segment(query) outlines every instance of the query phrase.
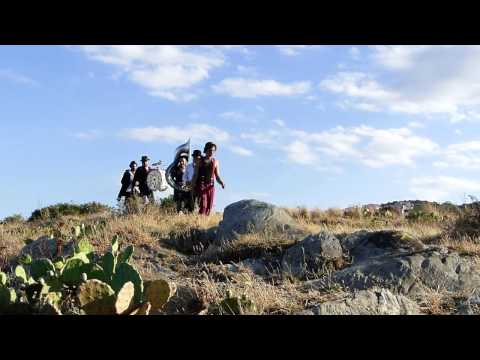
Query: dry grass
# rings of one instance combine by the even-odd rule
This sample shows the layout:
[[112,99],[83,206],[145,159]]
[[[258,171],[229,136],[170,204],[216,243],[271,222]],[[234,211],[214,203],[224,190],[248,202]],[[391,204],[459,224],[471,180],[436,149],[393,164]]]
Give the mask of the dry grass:
[[[69,237],[71,228],[82,223],[96,226],[94,233],[88,237],[90,241],[99,252],[107,250],[114,235],[119,235],[122,246],[133,243],[140,258],[135,261],[143,275],[155,276],[159,265],[173,270],[176,281],[193,289],[205,303],[217,303],[224,299],[228,291],[238,295],[245,295],[255,302],[258,314],[291,314],[301,311],[310,305],[337,298],[343,294],[341,289],[327,287],[320,289],[304,288],[301,282],[292,280],[286,277],[272,275],[266,280],[253,275],[249,269],[241,268],[236,272],[226,271],[222,263],[236,262],[249,258],[275,256],[299,239],[281,233],[268,231],[243,235],[231,245],[220,248],[212,246],[200,256],[185,256],[169,246],[169,238],[181,236],[189,237],[195,230],[205,230],[217,227],[223,215],[216,213],[209,217],[190,214],[178,214],[153,207],[147,207],[140,212],[125,215],[109,214],[63,217],[57,220],[30,222],[15,222],[0,224],[0,268],[5,268],[12,257],[17,255],[27,239],[34,239],[60,229],[62,236]],[[339,236],[362,230],[370,231],[389,230],[401,231],[426,244],[442,245],[463,255],[469,255],[480,259],[480,237],[463,235],[459,232],[447,231],[448,225],[455,223],[455,219],[432,221],[413,221],[395,216],[375,216],[362,213],[346,216],[341,209],[300,209],[286,209],[307,233],[329,232]],[[424,312],[430,314],[452,313],[456,300],[463,294],[454,294],[439,290],[431,290],[422,301],[421,305]]]
[[332,300],[340,297],[345,294],[341,291],[324,291],[309,289],[303,289],[301,285],[285,281],[281,283],[271,283],[261,280],[246,270],[235,274],[225,281],[222,282],[216,281],[206,272],[202,274],[200,279],[193,281],[192,285],[198,295],[204,303],[211,304],[218,304],[227,296],[227,292],[239,297],[243,295],[254,301],[256,309],[256,314],[293,314],[303,310],[311,304]]

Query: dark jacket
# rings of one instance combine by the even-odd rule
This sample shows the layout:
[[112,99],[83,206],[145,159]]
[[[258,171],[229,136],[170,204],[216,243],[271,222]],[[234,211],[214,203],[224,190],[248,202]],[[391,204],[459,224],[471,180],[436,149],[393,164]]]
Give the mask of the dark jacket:
[[127,189],[131,186],[132,182],[130,171],[131,170],[126,170],[123,175],[121,182],[122,186],[118,195],[118,198],[121,198],[123,196],[127,196]]
[[[171,171],[171,177],[175,184],[181,186],[185,185],[184,184],[183,178],[184,172],[181,171],[178,167],[174,167]],[[180,191],[176,189],[174,189],[174,200],[179,200],[184,198],[186,193],[187,192]]]
[[137,169],[135,173],[134,180],[133,179],[134,185],[138,180],[139,184],[139,188],[141,196],[149,196],[153,193],[152,192],[148,187],[147,182],[147,178],[149,171],[148,169],[148,171],[142,166],[138,168]]

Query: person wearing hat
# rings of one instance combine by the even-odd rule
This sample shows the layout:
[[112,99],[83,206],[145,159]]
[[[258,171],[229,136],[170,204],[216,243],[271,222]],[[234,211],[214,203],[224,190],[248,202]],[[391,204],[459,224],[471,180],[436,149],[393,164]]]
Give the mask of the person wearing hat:
[[122,187],[121,188],[116,201],[120,201],[122,197],[125,197],[125,200],[131,197],[133,193],[133,186],[134,182],[133,181],[135,173],[137,168],[137,164],[135,161],[131,161],[129,165],[129,169],[125,170],[121,182]]
[[198,207],[198,199],[196,195],[194,187],[192,187],[192,182],[195,170],[199,165],[202,158],[202,152],[199,150],[194,150],[192,154],[192,163],[188,164],[184,175],[184,181],[187,186],[192,188],[188,195],[188,208],[190,212],[196,211]]
[[149,188],[147,184],[147,177],[150,170],[149,164],[150,158],[147,156],[142,156],[141,160],[142,166],[137,169],[134,176],[133,182],[134,186],[138,185],[141,197],[150,201],[153,202],[153,192]]

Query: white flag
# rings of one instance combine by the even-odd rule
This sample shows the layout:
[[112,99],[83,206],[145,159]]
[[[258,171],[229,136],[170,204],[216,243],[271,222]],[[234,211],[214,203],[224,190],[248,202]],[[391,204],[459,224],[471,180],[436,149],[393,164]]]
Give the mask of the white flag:
[[188,141],[184,144],[181,145],[176,148],[175,152],[175,156],[174,160],[176,161],[180,156],[187,156],[188,159],[190,156],[190,139],[188,139]]

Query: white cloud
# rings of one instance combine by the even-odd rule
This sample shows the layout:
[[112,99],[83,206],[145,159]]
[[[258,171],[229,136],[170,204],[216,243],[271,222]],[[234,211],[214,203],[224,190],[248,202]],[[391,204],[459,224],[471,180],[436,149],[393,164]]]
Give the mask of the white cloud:
[[359,51],[358,47],[351,47],[350,49],[350,53],[351,57],[355,60],[358,60],[360,57],[360,49]]
[[314,46],[304,45],[275,45],[282,54],[290,56],[294,56],[298,55],[303,51],[307,49],[311,48]]
[[93,140],[99,138],[103,136],[103,134],[101,131],[97,130],[89,130],[87,131],[79,132],[72,134],[72,136],[78,139],[83,140]]
[[249,66],[238,65],[236,68],[238,73],[243,76],[246,76],[253,77],[258,75],[258,73],[255,67]]
[[[442,116],[453,122],[472,120],[478,121],[480,117],[478,110],[480,103],[480,70],[478,66],[480,59],[480,46],[439,46],[373,46],[369,47],[372,73],[358,72],[340,72],[321,81],[320,85],[323,90],[335,93],[343,98],[362,103],[372,104],[383,111],[403,113],[414,115]],[[372,111],[367,107],[356,107],[361,110]]]
[[480,169],[480,141],[472,141],[463,143],[456,144],[452,144],[448,146],[443,153],[444,158],[442,163],[444,167],[455,167],[469,170],[470,169]]
[[88,45],[80,47],[91,59],[114,66],[128,77],[133,82],[143,87],[153,96],[158,96],[173,101],[190,101],[198,95],[190,89],[205,80],[209,77],[211,71],[225,64],[225,58],[221,49],[216,47],[155,45],[144,45],[92,46]]
[[363,149],[361,154],[362,162],[371,167],[381,167],[389,165],[404,165],[409,166],[414,165],[415,159],[425,156],[435,154],[439,148],[437,144],[427,138],[414,135],[411,130],[406,128],[392,129],[376,129],[366,126],[362,126],[354,129],[352,132],[368,139],[368,143]]
[[208,141],[214,141],[220,143],[228,142],[231,138],[228,132],[206,124],[190,124],[183,127],[170,126],[162,127],[149,127],[125,129],[119,133],[120,136],[128,139],[145,142],[150,142],[157,141],[169,143],[180,143],[185,141],[189,138],[195,138],[195,141],[203,142]]
[[[241,134],[241,138],[253,141],[258,144],[262,144],[279,149],[286,149],[289,160],[306,165],[313,159],[317,159],[327,166],[340,163],[360,163],[369,167],[377,168],[395,165],[404,166],[414,166],[417,160],[421,158],[439,154],[439,146],[428,138],[415,135],[407,128],[378,129],[362,125],[363,126],[346,128],[340,126],[327,130],[316,132],[292,129],[281,127],[276,130],[256,131]],[[298,161],[294,159],[298,156]]]
[[240,139],[250,140],[257,144],[270,145],[274,145],[278,144],[282,135],[279,131],[275,130],[269,130],[265,131],[256,131],[249,133],[244,133],[240,134]]
[[18,73],[10,69],[0,69],[0,80],[3,79],[16,83],[25,85],[36,86],[38,85],[38,82],[34,80],[27,76]]
[[277,126],[281,127],[285,127],[286,125],[284,121],[280,119],[274,119],[273,121]]
[[314,163],[317,159],[316,155],[308,145],[304,142],[297,140],[286,146],[285,150],[287,157],[289,161],[303,165],[310,165]]
[[411,128],[424,128],[425,126],[425,124],[415,121],[412,121],[408,123],[408,127]]
[[214,91],[221,94],[226,94],[233,97],[246,98],[255,98],[259,96],[291,96],[303,94],[309,92],[312,84],[308,81],[304,81],[288,83],[281,83],[274,80],[260,80],[241,78],[228,78],[223,80],[218,84],[213,86]]
[[246,123],[256,123],[256,119],[250,118],[244,114],[240,112],[236,111],[226,111],[228,112],[224,112],[219,115],[222,119],[230,120],[235,122]]
[[227,148],[232,152],[238,155],[243,156],[252,156],[253,154],[253,152],[247,149],[240,146],[234,145],[228,145]]
[[410,191],[415,195],[417,199],[433,201],[451,201],[463,198],[463,193],[474,194],[480,191],[480,182],[459,178],[444,176],[435,177],[431,176],[427,176],[425,177],[420,177],[412,179],[410,183]]

